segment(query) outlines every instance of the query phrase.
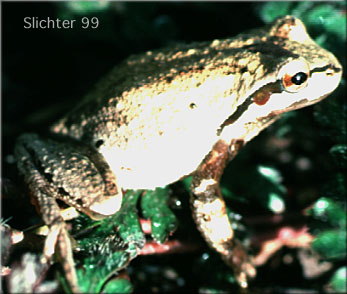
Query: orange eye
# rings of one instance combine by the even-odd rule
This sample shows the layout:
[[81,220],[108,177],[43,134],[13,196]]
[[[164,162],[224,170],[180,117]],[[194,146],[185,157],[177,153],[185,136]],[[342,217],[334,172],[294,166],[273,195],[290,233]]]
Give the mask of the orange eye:
[[307,86],[310,74],[309,67],[306,61],[300,59],[296,59],[298,60],[293,60],[287,63],[280,69],[278,78],[281,79],[283,89],[288,92],[297,92],[306,87]]

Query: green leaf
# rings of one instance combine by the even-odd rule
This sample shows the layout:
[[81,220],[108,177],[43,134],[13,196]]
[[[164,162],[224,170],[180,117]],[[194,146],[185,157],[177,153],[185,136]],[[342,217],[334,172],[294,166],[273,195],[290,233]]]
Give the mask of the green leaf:
[[262,19],[265,23],[267,23],[271,22],[278,17],[284,15],[289,14],[291,4],[290,2],[286,2],[282,1],[284,2],[271,2],[267,3],[264,5],[260,6],[260,11],[259,13]]
[[[282,183],[282,177],[278,170],[264,165],[244,164],[241,169],[237,168],[240,155],[228,168],[227,173],[231,175],[230,177],[223,176],[222,181],[222,185],[223,193],[228,188],[231,192],[228,196],[232,195],[231,199],[236,199],[240,202],[245,202],[246,199],[250,203],[259,205],[263,208],[271,211],[275,213],[282,213],[285,209],[285,202],[284,198],[286,194],[286,190]],[[237,177],[231,176],[237,174]],[[253,184],[250,185],[250,180]]]
[[85,259],[83,269],[78,269],[77,272],[78,279],[80,290],[81,288],[82,293],[98,293],[101,291],[102,287],[112,273],[121,268],[128,263],[129,259],[129,255],[125,252],[120,251],[110,254],[97,254]]
[[281,196],[275,193],[270,193],[269,196],[268,204],[267,204],[269,209],[274,212],[276,213],[280,213],[284,211],[285,209],[285,203]]
[[266,201],[263,202],[269,210],[275,213],[282,213],[285,209],[285,202],[283,198],[286,192],[285,188],[282,184],[282,178],[278,170],[270,167],[264,166],[257,166],[258,176],[258,182],[257,187],[262,187],[262,190],[257,193],[264,194],[263,197]]
[[333,159],[336,166],[340,168],[346,168],[347,166],[347,145],[343,144],[336,144],[338,145],[334,145],[329,151],[329,152]]
[[333,289],[335,291],[338,293],[346,293],[347,291],[347,278],[346,280],[347,274],[347,267],[341,267],[335,272],[331,279],[329,283]]
[[110,5],[110,3],[106,1],[74,1],[72,2],[66,2],[64,8],[74,14],[81,14],[79,15],[91,14],[108,9]]
[[151,220],[151,234],[154,240],[159,243],[163,243],[167,239],[168,235],[174,231],[176,227],[176,218],[175,216],[168,206],[169,190],[164,188],[158,188],[153,191],[146,191],[146,194],[142,197],[141,204],[142,209],[144,217]]
[[131,258],[134,258],[137,254],[137,247],[142,248],[145,243],[145,237],[140,225],[136,208],[139,196],[141,195],[141,191],[128,191],[122,203],[122,207],[120,211],[114,216],[114,220],[117,225],[121,237],[128,246],[127,252],[129,253]]
[[270,167],[262,166],[258,166],[258,171],[261,175],[272,183],[276,185],[281,183],[282,179],[282,178],[279,172],[275,169]]
[[[347,114],[346,109],[347,106],[345,98],[343,95],[338,95],[340,90],[344,94],[344,86],[343,81],[338,89],[334,92],[336,99],[327,99],[315,105],[314,108],[315,109],[314,114],[316,120],[322,128],[321,127],[322,136],[328,137],[335,144],[346,144],[347,128],[346,122],[347,118]],[[337,47],[339,50],[343,45]]]
[[347,191],[346,186],[346,178],[345,173],[338,171],[336,171],[336,173],[331,175],[330,179],[329,180],[324,186],[322,193],[322,195],[324,195],[328,198],[333,199],[337,199],[340,206],[343,205],[343,210],[345,210],[346,204],[346,195]]
[[[145,243],[145,237],[139,222],[136,207],[141,191],[133,191],[129,190],[124,196],[121,209],[114,215],[99,222],[93,222],[89,220],[84,215],[79,221],[79,228],[87,231],[86,235],[83,239],[79,240],[80,253],[87,255],[83,260],[83,266],[77,270],[79,285],[83,293],[98,293],[110,275],[124,267],[137,255],[137,248],[142,248]],[[81,224],[85,224],[87,228],[81,228]]]
[[129,280],[121,278],[117,279],[115,279],[108,282],[105,286],[103,290],[103,293],[131,293],[133,292],[133,288],[132,285]]
[[322,221],[325,221],[329,223],[333,226],[336,226],[341,228],[345,228],[346,224],[346,213],[344,208],[338,203],[331,199],[325,197],[321,197],[323,198],[318,199],[310,210],[308,210],[308,213],[313,216],[313,217]]
[[305,19],[309,25],[315,26],[321,30],[325,34],[330,33],[328,34],[334,35],[340,39],[346,39],[346,29],[345,31],[346,23],[346,19],[344,15],[339,13],[338,9],[333,6],[329,4],[323,4],[317,6],[305,14]]
[[312,243],[312,248],[324,257],[330,259],[334,259],[339,258],[337,259],[345,258],[346,254],[346,232],[343,228],[342,230],[337,230],[325,231],[316,236],[316,237]]
[[186,190],[190,191],[191,184],[192,180],[192,176],[187,176],[189,177],[186,177],[181,181],[183,184]]

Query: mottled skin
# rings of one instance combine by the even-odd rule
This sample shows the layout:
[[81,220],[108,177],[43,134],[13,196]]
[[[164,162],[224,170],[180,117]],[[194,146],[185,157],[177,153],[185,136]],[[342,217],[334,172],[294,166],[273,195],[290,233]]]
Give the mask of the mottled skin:
[[195,221],[209,245],[218,251],[226,262],[231,265],[241,286],[247,287],[247,276],[253,276],[255,271],[241,245],[233,239],[233,231],[225,211],[225,204],[221,195],[218,182],[228,161],[237,154],[238,149],[279,117],[281,113],[316,103],[325,97],[336,88],[340,80],[342,71],[341,66],[333,55],[320,47],[310,39],[301,21],[292,17],[285,17],[262,29],[254,30],[231,39],[182,45],[131,57],[118,66],[87,95],[81,104],[51,127],[52,138],[44,139],[32,134],[26,134],[19,138],[16,150],[19,168],[38,203],[45,222],[51,229],[46,241],[45,254],[47,260],[53,252],[57,236],[66,241],[60,248],[68,258],[65,268],[69,273],[68,278],[74,292],[78,290],[71,251],[64,223],[59,213],[59,208],[54,198],[60,199],[96,219],[115,213],[121,207],[122,189],[152,189],[172,183],[188,175],[193,175],[191,204]]

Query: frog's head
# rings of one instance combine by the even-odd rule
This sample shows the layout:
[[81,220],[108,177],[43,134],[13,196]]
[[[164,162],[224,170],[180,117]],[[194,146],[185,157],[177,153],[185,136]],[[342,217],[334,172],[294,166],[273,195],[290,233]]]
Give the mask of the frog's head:
[[282,113],[311,105],[318,102],[327,97],[330,93],[334,91],[339,84],[342,74],[342,68],[335,57],[324,49],[319,48],[327,53],[319,59],[301,56],[296,58],[289,58],[282,64],[278,67],[276,79],[266,84],[257,90],[251,95],[252,105],[255,111],[263,117],[277,115]]
[[259,65],[254,75],[259,76],[249,83],[238,102],[237,109],[228,120],[229,124],[237,121],[244,124],[268,122],[282,113],[304,107],[315,103],[327,97],[338,85],[342,76],[342,67],[334,55],[322,48],[310,38],[303,23],[297,18],[289,16],[276,20],[271,28],[263,31],[263,36],[258,37],[254,42],[246,46],[246,50],[253,52],[257,59]]
[[270,39],[273,38],[273,43],[281,44],[281,54],[286,55],[285,51],[290,52],[283,62],[278,64],[275,72],[277,81],[267,84],[263,89],[259,89],[252,98],[256,104],[265,105],[269,108],[273,108],[272,113],[276,114],[304,107],[315,103],[327,97],[338,85],[342,76],[342,67],[334,55],[321,47],[310,38],[303,23],[298,19],[292,16],[287,16],[278,19],[274,22],[269,32]]

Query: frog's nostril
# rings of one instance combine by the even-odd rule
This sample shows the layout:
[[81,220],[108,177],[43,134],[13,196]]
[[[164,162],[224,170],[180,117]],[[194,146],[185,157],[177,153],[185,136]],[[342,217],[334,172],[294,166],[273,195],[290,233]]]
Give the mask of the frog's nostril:
[[326,75],[329,76],[333,76],[336,72],[336,67],[335,69],[334,65],[330,64],[327,70],[326,71]]
[[95,146],[98,150],[99,147],[102,147],[100,146],[104,144],[104,141],[101,139],[95,142]]
[[193,101],[191,104],[190,102],[189,108],[191,109],[195,109],[197,106]]
[[82,199],[78,199],[77,198],[76,203],[79,207],[83,207],[83,203]]

